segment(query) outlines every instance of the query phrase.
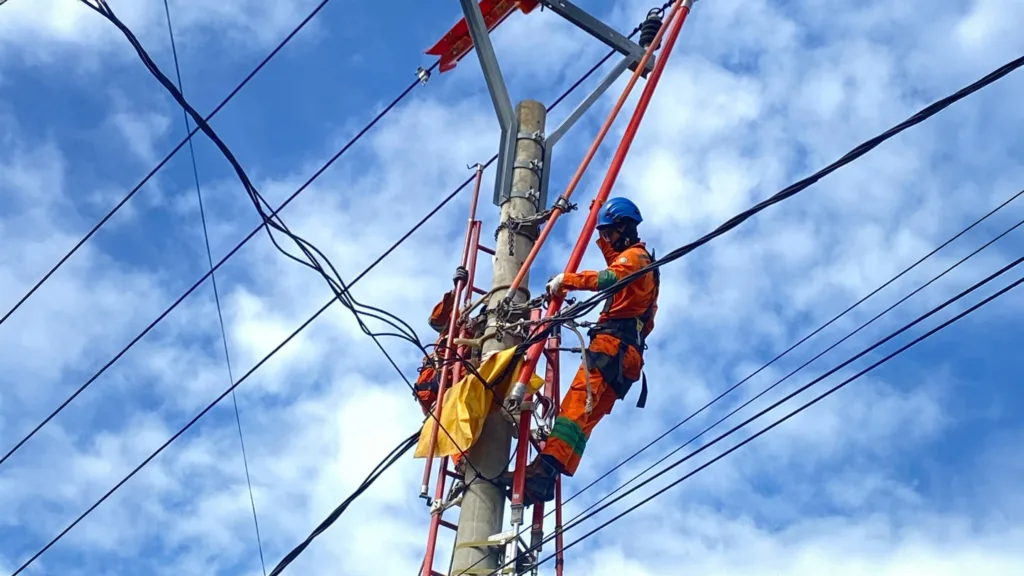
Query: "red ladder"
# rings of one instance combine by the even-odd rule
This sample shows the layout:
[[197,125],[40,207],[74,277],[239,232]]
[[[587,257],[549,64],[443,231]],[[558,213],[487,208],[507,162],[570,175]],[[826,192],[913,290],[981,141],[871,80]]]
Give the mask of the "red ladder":
[[[483,168],[478,164],[474,191],[469,208],[469,217],[460,265],[467,273],[455,281],[455,303],[462,301],[450,317],[444,353],[444,360],[440,373],[428,454],[425,462],[420,496],[428,500],[431,512],[426,551],[420,576],[446,576],[433,568],[440,527],[457,532],[457,525],[443,519],[444,511],[458,503],[458,498],[451,502],[444,501],[448,480],[463,481],[463,475],[452,469],[449,456],[442,458],[435,482],[433,499],[428,498],[435,446],[446,387],[462,378],[464,369],[461,363],[452,362],[455,336],[470,337],[457,326],[460,312],[470,305],[474,294],[483,295],[488,293],[474,285],[479,252],[494,256],[494,250],[480,244],[482,221],[475,219]],[[532,427],[534,406],[538,404],[549,406],[544,420],[553,420],[557,416],[560,378],[559,364],[560,338],[556,333],[547,340],[545,353],[546,361],[545,382],[543,391],[536,394],[530,403],[524,403],[520,416],[516,447],[512,503],[514,535],[510,542],[511,546],[505,554],[507,563],[518,552],[519,530],[523,522],[525,472],[531,446],[538,451],[543,449],[544,439],[550,430],[537,431]],[[561,478],[555,486],[555,523],[556,575],[563,576],[562,539]],[[544,503],[535,503],[531,526],[531,547],[538,547],[529,555],[536,560],[543,539]],[[467,358],[470,352],[467,346],[460,346],[457,351],[460,357]],[[534,320],[540,319],[541,311],[535,308],[531,315]]]
[[[434,455],[434,449],[439,428],[445,391],[449,384],[457,382],[462,378],[464,370],[461,363],[453,362],[453,344],[458,332],[458,321],[461,311],[470,305],[474,294],[483,295],[488,293],[474,285],[479,251],[494,256],[494,250],[480,244],[481,221],[476,219],[476,211],[484,166],[477,164],[475,184],[469,208],[469,216],[460,266],[467,273],[456,280],[454,299],[456,305],[450,318],[444,352],[444,361],[439,374],[437,394],[429,447],[422,479],[420,496],[428,500],[431,510],[431,515],[426,552],[421,572],[421,576],[444,576],[432,569],[440,526],[456,531],[458,526],[443,519],[445,490],[448,478],[463,480],[463,476],[450,467],[450,458],[446,456],[442,458],[436,481],[433,500],[429,498],[429,485]],[[470,350],[465,346],[459,346],[458,357],[468,358]]]

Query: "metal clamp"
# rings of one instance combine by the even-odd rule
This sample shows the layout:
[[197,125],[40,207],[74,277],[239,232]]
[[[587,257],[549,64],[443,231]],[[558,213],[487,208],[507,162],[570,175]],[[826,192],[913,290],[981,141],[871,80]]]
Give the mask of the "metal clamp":
[[575,210],[578,208],[578,204],[570,203],[567,198],[563,196],[559,196],[553,205],[553,209],[557,209],[564,214]]
[[421,67],[417,67],[416,74],[421,84],[427,84],[431,76],[431,72],[428,70]]
[[543,132],[539,131],[535,131],[533,132],[518,132],[516,138],[517,142],[524,140],[530,140],[535,142],[539,145],[543,147],[545,140],[545,136]]

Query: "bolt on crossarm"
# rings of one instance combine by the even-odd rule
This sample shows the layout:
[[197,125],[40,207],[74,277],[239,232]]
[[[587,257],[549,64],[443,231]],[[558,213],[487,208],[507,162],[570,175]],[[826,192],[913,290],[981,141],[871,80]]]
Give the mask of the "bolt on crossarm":
[[547,221],[540,231],[536,241],[506,293],[504,302],[509,303],[527,275],[544,243],[551,232],[558,218],[569,209],[569,199],[574,192],[611,127],[640,77],[645,73],[647,63],[659,46],[663,35],[678,12],[674,8],[648,46],[620,96],[615,104],[560,198],[554,203]]
[[[683,24],[693,4],[693,0],[679,0],[673,7],[668,18],[670,25],[663,53],[656,63],[642,93],[596,198],[592,204],[582,231],[574,247],[564,271],[568,273],[576,273],[596,226],[598,212],[608,197],[617,177],[665,67]],[[516,383],[510,395],[512,399],[521,400],[524,394],[530,377],[534,372],[545,345],[544,339],[532,344],[529,349]],[[564,300],[559,294],[554,294],[545,313],[545,319],[549,319],[558,312]],[[545,329],[542,323],[537,329],[539,331]],[[656,46],[657,42],[652,42],[652,46]]]

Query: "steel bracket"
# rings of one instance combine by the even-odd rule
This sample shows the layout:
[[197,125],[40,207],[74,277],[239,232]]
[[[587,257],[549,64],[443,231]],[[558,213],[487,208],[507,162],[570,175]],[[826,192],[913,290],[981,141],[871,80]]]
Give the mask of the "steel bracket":
[[476,0],[460,0],[471,38],[473,42],[498,119],[501,132],[501,139],[496,167],[495,188],[494,196],[496,205],[506,189],[510,191],[512,180],[512,162],[514,158],[517,133],[516,128],[517,121],[513,106],[499,66],[481,10]]
[[[626,57],[619,62],[602,80],[594,89],[547,138],[542,162],[544,166],[552,166],[552,157],[553,149],[560,140],[573,126],[604,94],[635,61],[630,57]],[[539,206],[547,206],[550,175],[550,170],[545,170],[541,172],[539,198],[538,202]]]
[[[644,49],[628,38],[568,0],[540,0],[541,4],[554,12],[629,59],[629,70],[635,70],[644,54]],[[653,70],[655,60],[652,56],[648,61],[642,74],[646,78],[647,74]]]

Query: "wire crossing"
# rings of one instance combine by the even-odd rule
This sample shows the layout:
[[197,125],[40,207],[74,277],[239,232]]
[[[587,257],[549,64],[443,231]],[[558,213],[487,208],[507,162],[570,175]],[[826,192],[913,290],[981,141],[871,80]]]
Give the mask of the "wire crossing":
[[[743,428],[784,403],[922,322],[970,294],[1024,262],[1024,257],[1021,257],[927,312],[796,390],[710,441],[624,493],[564,527],[560,533],[568,531],[616,503]],[[656,492],[565,547],[567,549],[589,537],[702,470],[854,381],[1006,293],[1024,283],[1024,276],[914,339],[771,424],[700,467]],[[555,556],[550,555],[536,564],[540,566]],[[550,536],[540,543],[546,543],[556,536]],[[500,570],[489,572],[491,576],[498,574]],[[505,565],[512,564],[514,559]]]
[[[265,226],[261,224],[255,227],[234,247],[154,320],[119,352],[56,408],[27,435],[23,438],[0,459],[0,466],[5,462],[46,425],[122,357],[198,288],[217,270],[255,236]],[[384,117],[409,95],[416,86],[420,84],[418,80],[413,82],[395,98],[323,165],[270,214],[272,216],[281,211],[304,191]],[[367,271],[376,266],[392,250],[390,249],[369,267]]]
[[[184,123],[186,130],[192,171],[197,197],[208,264],[211,271],[211,281],[221,336],[229,384],[234,382],[234,377],[216,276],[213,272],[213,262],[205,211],[193,142],[191,138],[191,127],[188,112],[182,107]],[[251,507],[261,566],[264,576],[266,576],[266,569],[257,513],[254,498],[237,398],[232,390],[232,399],[244,470]],[[183,84],[168,0],[164,0],[164,5],[177,83],[179,91],[184,94]]]
[[782,384],[799,372],[866,328],[958,267],[1024,224],[1024,220],[1021,220],[969,254],[953,264],[867,321],[863,323],[857,328],[772,384],[734,409],[653,464],[596,502],[577,517],[582,516],[619,490],[653,469],[684,448],[692,444],[725,421]]
[[[999,80],[1024,65],[1024,55],[1005,64],[982,78],[950,95],[931,104],[892,128],[860,144],[841,158],[810,176],[791,185],[747,210],[735,216],[711,232],[697,240],[673,250],[653,263],[623,278],[608,288],[598,292],[586,299],[578,302],[552,317],[552,322],[563,323],[568,319],[577,319],[594,310],[604,300],[622,290],[625,286],[653,270],[682,257],[718,237],[730,231],[763,210],[801,192],[838,169],[855,161],[887,140],[909,128],[921,123],[955,103]],[[544,331],[549,333],[551,325]]]
[[[629,462],[717,403],[769,367],[849,313],[974,228],[1016,200],[1024,194],[1024,190],[1021,190],[916,261],[814,330],[691,414],[668,429],[663,433],[640,449],[636,451],[563,502],[567,503],[590,489]],[[798,372],[897,306],[1024,223],[1021,221],[947,269],[942,273],[901,300],[832,346],[820,353],[794,372]],[[590,507],[595,506],[608,497],[645,474],[679,450],[697,439],[699,435],[619,486]]]
[[[174,147],[161,161],[84,236],[24,295],[20,298],[18,302],[0,318],[0,326],[12,315],[62,266],[154,176],[199,130],[198,127],[189,132],[189,136]],[[210,120],[229,102],[257,75],[326,5],[330,0],[321,1],[215,108],[212,112],[205,117],[206,122]],[[82,0],[89,7],[95,9],[91,4]]]
[[[979,80],[940,100],[933,103],[899,124],[857,146],[838,160],[815,173],[787,187],[765,200],[730,219],[716,229],[697,240],[676,249],[634,273],[627,275],[608,288],[597,292],[591,297],[578,302],[551,316],[545,325],[536,330],[518,349],[518,353],[525,353],[530,347],[543,342],[556,326],[574,321],[591,312],[602,302],[648,272],[678,259],[731,230],[768,207],[783,201],[810,187],[826,176],[858,159],[891,137],[930,118],[952,104],[997,81],[1024,64],[1024,57],[1020,57],[995,70]],[[485,560],[484,556],[467,570]]]
[[[336,302],[339,298],[333,297],[276,346],[226,390],[209,404],[73,521],[24,563],[12,576],[19,574],[47,551],[147,465],[188,430],[216,405],[231,393]],[[444,198],[431,210],[373,261],[348,284],[346,289],[349,290],[391,254],[473,182],[475,176],[470,176]],[[391,105],[382,110],[374,120],[351,140],[303,185],[286,200],[277,210],[281,209],[303,190],[375,123],[413,89],[415,82],[394,100]],[[547,108],[549,112],[562,102],[568,94],[575,90],[606,61],[610,58],[610,53],[585,72],[583,79],[576,82]],[[133,345],[158,322],[162,319],[213,272],[206,273],[197,283],[129,345]],[[229,258],[263,226],[256,228],[220,261],[214,267],[214,271]],[[68,403],[99,375],[97,374],[64,403]],[[487,169],[498,157],[494,154],[482,167]],[[125,353],[125,349],[109,363],[108,367]],[[52,414],[49,418],[37,427],[37,431],[56,414]],[[441,430],[452,437],[442,425]],[[13,450],[1,462],[12,454]]]

